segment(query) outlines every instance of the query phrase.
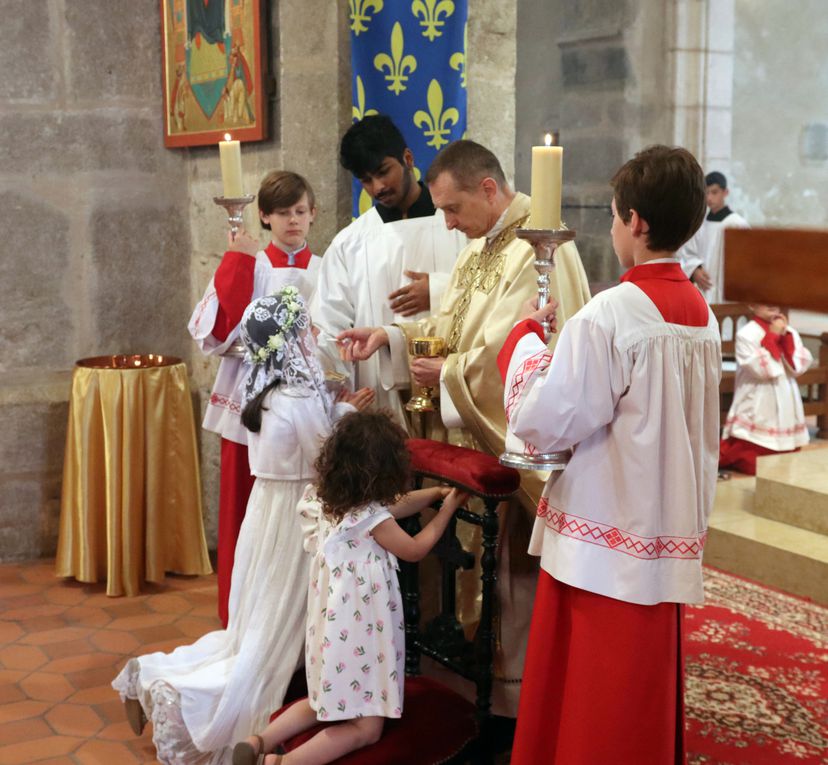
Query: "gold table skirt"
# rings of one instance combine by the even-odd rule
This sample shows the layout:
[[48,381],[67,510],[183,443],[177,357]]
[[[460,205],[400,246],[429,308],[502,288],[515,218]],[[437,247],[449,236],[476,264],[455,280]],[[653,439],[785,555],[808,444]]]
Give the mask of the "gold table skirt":
[[210,574],[211,570],[204,533],[195,427],[186,366],[177,358],[150,355],[97,357],[78,361],[73,374],[64,462],[56,575],[93,583],[106,579],[108,596],[139,595],[142,581],[163,583],[166,571],[184,574]]

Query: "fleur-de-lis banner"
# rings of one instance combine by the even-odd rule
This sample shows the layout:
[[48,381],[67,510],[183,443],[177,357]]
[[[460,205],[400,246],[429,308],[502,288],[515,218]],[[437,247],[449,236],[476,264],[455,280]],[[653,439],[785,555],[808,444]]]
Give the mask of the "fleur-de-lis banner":
[[[389,115],[403,134],[414,155],[417,179],[424,175],[437,152],[449,142],[461,138],[466,131],[467,111],[466,86],[466,31],[469,0],[349,0],[353,99],[353,120],[358,121],[371,114],[381,113]],[[359,183],[354,181],[353,214],[357,216],[369,208],[372,202]]]

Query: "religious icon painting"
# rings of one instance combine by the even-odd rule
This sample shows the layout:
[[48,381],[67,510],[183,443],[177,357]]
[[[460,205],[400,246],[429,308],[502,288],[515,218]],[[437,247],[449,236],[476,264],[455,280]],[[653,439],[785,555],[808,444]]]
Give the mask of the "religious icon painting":
[[267,114],[264,84],[267,80],[266,59],[263,54],[265,21],[262,14],[262,0],[160,0],[163,62],[164,136],[165,147],[175,147],[214,144],[230,132],[234,139],[244,141],[262,140],[267,134]]

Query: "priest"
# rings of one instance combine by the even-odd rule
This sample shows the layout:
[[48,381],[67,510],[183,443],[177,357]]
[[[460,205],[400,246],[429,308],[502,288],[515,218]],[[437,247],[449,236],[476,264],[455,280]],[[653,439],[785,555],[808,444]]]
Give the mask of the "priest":
[[340,150],[340,162],[362,185],[365,192],[376,204],[337,234],[324,256],[311,312],[315,324],[320,330],[319,345],[331,366],[352,377],[354,388],[369,387],[376,389],[377,405],[390,410],[402,425],[407,425],[398,391],[380,383],[378,359],[366,359],[352,365],[350,361],[342,366],[335,338],[343,331],[358,326],[389,324],[397,320],[425,315],[438,306],[458,253],[466,243],[465,236],[447,227],[442,213],[436,210],[429,191],[415,176],[413,155],[400,131],[386,115],[372,115],[351,126],[342,139]]
[[[537,298],[537,277],[532,246],[516,237],[516,229],[529,225],[530,197],[512,190],[494,153],[474,142],[462,139],[442,149],[425,177],[435,206],[443,212],[448,229],[461,231],[472,240],[459,256],[437,312],[419,321],[358,328],[340,333],[338,340],[345,360],[380,357],[382,383],[386,388],[405,389],[411,384],[440,387],[440,407],[427,428],[430,437],[500,455],[504,450],[506,424],[503,408],[503,389],[496,362],[497,353],[520,315],[524,302]],[[525,547],[547,473],[523,472],[519,502],[502,511],[503,543],[499,557],[498,590],[502,636],[499,642],[506,650],[498,654],[493,704],[496,713],[515,715],[534,581]],[[587,279],[575,245],[567,242],[555,251],[556,267],[550,278],[550,294],[557,302],[559,327],[589,300]],[[409,358],[407,340],[424,334],[444,337],[448,354],[443,358]],[[463,622],[473,622],[477,592],[467,576],[459,601]]]

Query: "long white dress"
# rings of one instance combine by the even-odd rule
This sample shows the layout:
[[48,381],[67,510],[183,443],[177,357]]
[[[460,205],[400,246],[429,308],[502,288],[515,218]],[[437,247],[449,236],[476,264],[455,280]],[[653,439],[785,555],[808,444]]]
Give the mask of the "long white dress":
[[251,469],[256,478],[237,543],[230,595],[228,629],[208,633],[191,645],[182,646],[167,654],[159,652],[130,660],[112,684],[122,697],[138,698],[152,727],[159,762],[173,765],[230,763],[234,743],[264,728],[271,713],[280,707],[289,681],[301,661],[306,612],[309,560],[303,548],[302,528],[296,509],[306,483],[314,478],[313,463],[334,419],[353,409],[349,404],[338,403],[329,417],[319,395],[299,388],[279,387],[266,398],[260,434],[250,433],[249,450]]
[[332,525],[321,512],[321,508],[312,486],[308,486],[298,507],[305,533],[305,548],[313,555],[310,572],[305,663],[310,703],[320,721],[348,720],[363,716],[401,717],[403,704],[404,662],[404,623],[396,557],[380,546],[370,534],[373,528],[392,517],[387,507],[374,503],[350,513],[336,525]]

